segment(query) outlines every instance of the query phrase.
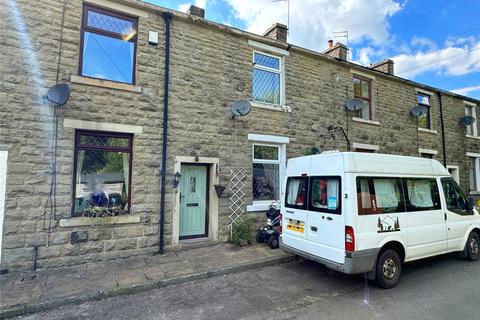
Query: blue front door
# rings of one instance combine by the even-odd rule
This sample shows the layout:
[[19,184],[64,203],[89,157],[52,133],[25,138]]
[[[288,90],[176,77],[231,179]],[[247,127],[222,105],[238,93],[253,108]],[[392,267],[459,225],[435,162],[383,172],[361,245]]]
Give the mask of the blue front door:
[[179,236],[184,239],[187,238],[203,237],[208,236],[206,219],[207,201],[207,166],[195,165],[181,165],[180,200],[180,229]]

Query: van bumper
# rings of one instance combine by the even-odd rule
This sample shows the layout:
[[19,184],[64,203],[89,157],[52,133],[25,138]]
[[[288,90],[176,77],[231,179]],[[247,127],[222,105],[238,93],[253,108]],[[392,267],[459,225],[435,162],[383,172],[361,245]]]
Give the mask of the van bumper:
[[374,268],[379,250],[378,248],[357,251],[351,252],[347,252],[345,256],[345,263],[343,264],[331,261],[294,248],[284,244],[280,237],[280,247],[285,251],[304,257],[304,258],[318,262],[324,265],[330,269],[349,274],[356,274],[372,272]]

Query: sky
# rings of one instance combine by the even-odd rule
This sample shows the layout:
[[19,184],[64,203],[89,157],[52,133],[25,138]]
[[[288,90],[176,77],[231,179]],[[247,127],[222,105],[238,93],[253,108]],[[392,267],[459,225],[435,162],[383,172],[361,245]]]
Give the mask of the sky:
[[[348,31],[348,45],[350,49],[350,60],[365,66],[384,59],[392,59],[395,63],[395,72],[398,76],[475,98],[480,99],[480,0],[290,0],[289,30],[289,43],[317,51],[325,50],[329,38],[346,44],[347,40],[339,31]],[[206,19],[260,34],[275,22],[288,23],[287,0],[143,0],[165,7],[185,12],[191,3],[206,9]]]

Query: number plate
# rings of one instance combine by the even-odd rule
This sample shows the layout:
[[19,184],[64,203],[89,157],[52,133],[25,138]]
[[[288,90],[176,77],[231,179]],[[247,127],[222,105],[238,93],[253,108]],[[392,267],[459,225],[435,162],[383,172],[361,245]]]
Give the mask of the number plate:
[[301,233],[305,232],[304,231],[304,225],[303,223],[297,224],[289,224],[291,223],[287,224],[287,229],[290,230]]

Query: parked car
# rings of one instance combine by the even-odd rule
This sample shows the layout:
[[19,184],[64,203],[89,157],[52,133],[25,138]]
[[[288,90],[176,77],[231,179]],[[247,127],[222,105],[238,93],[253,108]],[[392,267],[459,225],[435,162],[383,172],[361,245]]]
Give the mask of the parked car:
[[288,161],[281,209],[282,219],[280,246],[287,251],[320,262],[329,268],[349,274],[365,274],[371,280],[375,279],[381,288],[392,288],[399,282],[403,263],[450,252],[458,252],[470,260],[479,260],[480,215],[478,208],[474,208],[473,201],[468,202],[465,194],[446,169],[437,160],[392,155],[344,152],[298,157]]

